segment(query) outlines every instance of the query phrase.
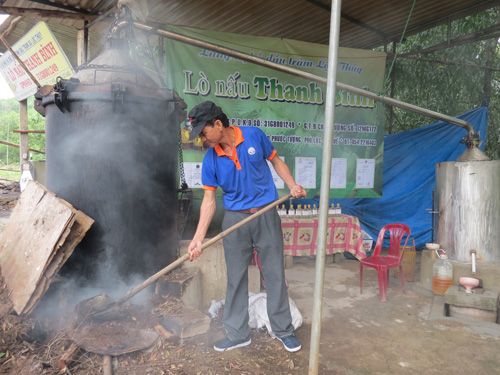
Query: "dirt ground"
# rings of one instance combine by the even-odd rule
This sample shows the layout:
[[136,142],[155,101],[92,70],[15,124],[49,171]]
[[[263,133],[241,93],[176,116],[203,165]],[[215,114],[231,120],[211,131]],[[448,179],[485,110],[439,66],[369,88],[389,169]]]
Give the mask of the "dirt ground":
[[[364,271],[363,294],[359,292],[359,265],[357,261],[344,260],[340,264],[326,264],[323,298],[323,311],[321,325],[320,363],[343,374],[364,375],[387,374],[395,375],[412,374],[447,374],[462,375],[479,374],[483,375],[500,374],[500,325],[465,316],[448,317],[444,316],[444,300],[442,296],[433,296],[431,291],[424,290],[418,283],[418,259],[414,282],[406,282],[406,294],[402,293],[401,281],[391,276],[388,291],[388,302],[382,303],[379,299],[376,271],[369,269]],[[306,323],[311,321],[312,307],[310,294],[314,284],[311,269],[311,259],[294,258],[294,267],[286,271],[290,284],[290,295],[299,308]],[[309,352],[309,327],[297,331],[303,343],[303,350]]]
[[[66,310],[62,318],[56,321],[47,318],[27,317],[20,317],[13,313],[7,291],[3,288],[0,297],[0,338],[0,374],[24,375],[33,374],[45,374],[49,375],[64,374],[81,375],[102,374],[103,356],[79,348],[65,361],[65,356],[75,349],[73,345],[75,336],[77,344],[83,343],[78,338],[77,332],[92,325],[91,347],[102,348],[112,347],[125,350],[134,345],[135,338],[129,338],[132,342],[125,343],[123,347],[118,344],[125,331],[144,329],[154,332],[160,322],[150,313],[154,306],[128,306],[128,315],[124,319],[105,323],[80,323],[70,310]],[[179,339],[159,330],[156,331],[165,335],[158,338],[153,346],[147,349],[112,357],[113,361],[113,374],[121,375],[158,374],[194,375],[203,374],[307,374],[308,360],[306,352],[291,354],[285,351],[280,343],[273,339],[264,331],[252,331],[252,344],[244,348],[223,353],[213,351],[213,343],[224,336],[220,313],[213,319],[209,332],[181,343]],[[331,375],[343,373],[322,366],[320,374]]]
[[[228,352],[220,353],[213,350],[213,343],[225,337],[221,320],[222,308],[212,320],[209,333],[182,341],[161,329],[159,318],[153,313],[161,304],[165,304],[165,298],[151,297],[148,304],[139,306],[131,304],[125,307],[125,317],[106,323],[90,322],[77,316],[74,305],[67,305],[64,297],[52,298],[60,292],[56,281],[46,294],[51,298],[44,298],[31,315],[22,317],[17,315],[9,298],[9,293],[0,274],[0,374],[23,375],[39,374],[54,375],[59,374],[90,375],[103,373],[103,356],[86,349],[111,348],[121,353],[134,349],[134,345],[142,345],[136,337],[130,337],[127,332],[149,331],[160,334],[154,344],[146,349],[120,355],[112,356],[113,374],[120,375],[159,374],[194,375],[239,374],[243,375],[258,374],[303,374],[308,372],[308,351],[291,354],[285,351],[281,343],[271,338],[267,332],[257,330],[252,332],[252,345]],[[1,185],[0,198],[5,198],[0,204],[0,231],[4,227],[20,193],[14,184],[11,189]],[[320,373],[327,375],[343,374],[321,365]],[[57,306],[46,306],[53,301],[59,301]],[[50,307],[54,313],[45,313]]]
[[[379,301],[376,273],[366,269],[362,295],[359,290],[359,265],[357,261],[344,259],[341,263],[327,264],[325,270],[321,327],[319,375],[431,374],[478,375],[500,374],[500,325],[467,318],[450,318],[443,315],[443,299],[419,288],[417,282],[407,282],[407,293],[402,293],[400,281],[391,277],[386,304]],[[160,336],[150,348],[112,357],[113,374],[120,375],[166,374],[191,375],[239,374],[243,375],[272,374],[308,374],[315,272],[315,259],[311,257],[294,257],[294,267],[286,271],[290,286],[289,293],[303,317],[304,323],[296,332],[304,348],[296,353],[286,353],[281,343],[273,339],[264,331],[252,330],[252,345],[240,349],[221,353],[213,351],[213,343],[224,337],[221,319],[222,311],[213,319],[208,333],[183,341],[158,328],[158,317],[152,312],[165,302],[164,298],[150,297],[147,304],[126,306],[126,316],[121,320],[104,323],[93,323],[91,336],[102,345],[115,345],[112,338],[127,335],[123,332],[156,331]],[[91,324],[76,317],[73,305],[66,305],[62,296],[58,306],[51,306],[58,314],[40,315],[46,306],[42,303],[32,316],[19,317],[15,313],[0,275],[0,374],[24,375],[33,374],[97,375],[103,373],[103,356],[83,348],[77,333]],[[0,217],[6,218],[14,204],[0,205]],[[136,337],[128,338],[131,342],[118,344],[118,350],[125,351],[134,345]],[[48,291],[57,294],[57,287],[53,286]]]

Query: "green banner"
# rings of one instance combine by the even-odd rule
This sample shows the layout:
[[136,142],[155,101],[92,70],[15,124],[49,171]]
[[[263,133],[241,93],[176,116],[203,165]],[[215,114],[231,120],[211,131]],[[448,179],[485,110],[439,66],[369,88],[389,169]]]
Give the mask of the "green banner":
[[[297,182],[307,189],[309,197],[319,196],[320,188],[326,86],[305,79],[240,60],[219,53],[167,39],[166,49],[167,85],[177,91],[188,105],[187,111],[202,101],[211,100],[221,107],[234,126],[255,126],[261,128],[273,143],[278,153],[289,167]],[[337,89],[335,101],[335,121],[332,158],[331,198],[368,197],[380,197],[382,192],[383,143],[384,137],[383,106],[369,99]],[[320,76],[327,77],[328,46],[283,39],[215,32],[189,28],[168,26],[169,30],[256,56]],[[339,48],[337,81],[374,92],[382,92],[386,54],[381,52]],[[186,125],[181,131],[185,174],[189,186],[194,189],[201,188],[201,162],[206,151],[200,140],[188,141],[189,131]],[[279,177],[275,176],[275,182],[281,196],[289,191]]]

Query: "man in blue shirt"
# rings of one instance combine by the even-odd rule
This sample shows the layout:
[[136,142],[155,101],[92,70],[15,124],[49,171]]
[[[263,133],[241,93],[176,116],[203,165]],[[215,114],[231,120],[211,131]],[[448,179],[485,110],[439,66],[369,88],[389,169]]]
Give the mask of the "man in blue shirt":
[[[202,181],[204,192],[197,229],[188,249],[191,261],[201,255],[201,246],[216,209],[216,201],[215,190],[220,186],[223,192],[223,203],[225,210],[222,229],[225,230],[279,198],[266,160],[270,161],[276,172],[285,182],[294,198],[306,197],[306,191],[296,183],[287,165],[278,157],[272,144],[262,130],[252,127],[230,127],[228,119],[220,107],[208,100],[194,107],[189,114],[192,126],[190,140],[200,137],[205,144],[210,147],[203,160]],[[283,255],[283,237],[280,218],[275,209],[271,210],[224,237],[223,242],[227,272],[227,285],[223,321],[228,336],[214,345],[214,350],[223,351],[245,346],[251,344],[248,308],[248,269],[255,247],[260,260],[267,293],[267,311],[273,332],[289,352],[295,352],[301,349],[300,343],[294,334],[285,279]]]

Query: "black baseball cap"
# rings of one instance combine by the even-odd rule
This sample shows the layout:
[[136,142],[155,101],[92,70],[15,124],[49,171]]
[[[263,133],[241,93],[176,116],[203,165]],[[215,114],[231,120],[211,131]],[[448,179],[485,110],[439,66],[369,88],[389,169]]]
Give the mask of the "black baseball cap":
[[191,123],[192,129],[190,133],[189,140],[193,140],[198,137],[200,133],[208,122],[212,120],[217,117],[223,113],[222,109],[214,103],[210,101],[206,101],[197,105],[189,112],[188,116]]

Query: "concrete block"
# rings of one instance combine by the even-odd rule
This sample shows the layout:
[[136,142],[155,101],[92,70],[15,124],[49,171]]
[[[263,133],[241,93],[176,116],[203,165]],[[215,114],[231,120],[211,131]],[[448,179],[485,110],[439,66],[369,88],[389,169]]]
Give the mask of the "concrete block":
[[343,253],[335,253],[333,254],[327,254],[325,260],[325,262],[326,264],[341,263],[343,259],[344,258]]
[[250,265],[248,271],[249,287],[249,291],[250,293],[254,293],[256,294],[261,292],[260,270],[256,266]]
[[196,309],[188,307],[179,299],[170,296],[165,303],[155,309],[154,313],[161,317],[161,323],[166,330],[173,333],[181,339],[189,338],[198,335],[204,334],[209,331],[211,319],[206,315]]
[[497,323],[497,311],[488,311],[475,308],[467,307],[463,307],[448,305],[447,308],[447,316],[452,317],[459,318],[463,316],[466,316],[478,319],[486,322],[493,323]]
[[[476,267],[477,271],[476,274],[472,274],[472,268],[471,263],[467,263],[451,260],[453,268],[453,285],[459,285],[459,277],[474,277],[482,280],[483,288],[500,294],[500,264],[490,264],[480,261],[477,262]],[[428,250],[423,250],[421,256],[420,273],[420,277],[418,284],[424,288],[432,290],[433,265],[437,258],[434,251]]]
[[203,310],[203,302],[201,273],[199,269],[195,267],[190,268],[184,268],[178,269],[162,277],[157,281],[156,286],[155,293],[162,296],[170,295],[181,299],[185,305],[199,310]]
[[499,298],[498,293],[483,289],[475,288],[473,293],[466,293],[464,288],[456,285],[453,285],[445,291],[444,300],[445,304],[464,307],[496,312],[498,309],[498,304]]
[[[201,285],[202,295],[201,299],[202,311],[208,310],[212,300],[219,301],[225,299],[225,295],[227,280],[226,267],[224,255],[224,251],[221,240],[211,246],[206,248],[201,256],[193,262],[185,262],[182,267],[187,269],[195,267],[199,269],[201,274]],[[249,285],[249,292],[254,293],[260,293],[260,272],[256,266],[249,265],[248,271]],[[185,241],[180,241],[180,257],[187,253],[187,248],[190,242],[189,239]]]

